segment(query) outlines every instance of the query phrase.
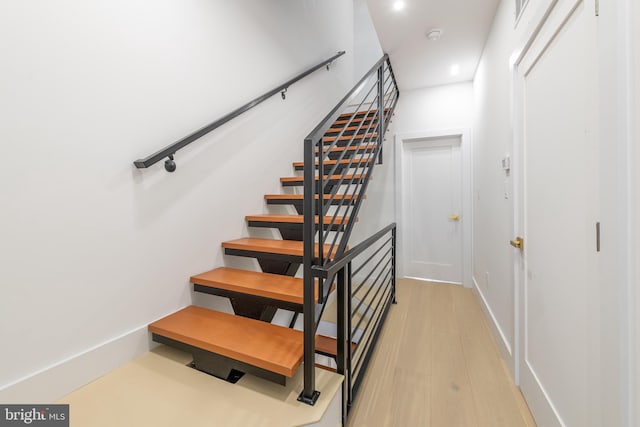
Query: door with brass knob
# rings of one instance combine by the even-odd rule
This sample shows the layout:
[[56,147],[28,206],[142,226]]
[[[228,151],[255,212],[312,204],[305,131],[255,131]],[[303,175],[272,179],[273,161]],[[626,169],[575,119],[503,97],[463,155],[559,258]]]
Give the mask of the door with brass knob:
[[[609,283],[603,287],[594,225],[600,220],[601,170],[602,152],[607,145],[605,134],[599,124],[601,98],[598,69],[603,60],[598,58],[599,27],[594,2],[571,2],[575,7],[554,7],[540,23],[541,31],[530,39],[529,50],[523,53],[514,66],[514,105],[516,130],[513,180],[518,192],[514,200],[518,207],[513,230],[527,242],[515,238],[511,244],[519,246],[520,251],[510,250],[516,269],[515,292],[518,335],[513,339],[519,374],[520,388],[538,426],[592,426],[609,411],[607,402],[597,398],[617,390],[616,381],[609,381],[608,377],[619,378],[618,354],[610,349],[616,342],[599,339],[617,333],[617,323],[608,315],[620,307],[616,285]],[[592,371],[612,372],[616,374],[590,375]],[[497,307],[507,307],[504,301],[490,303]],[[506,317],[502,322],[507,326],[510,319]]]
[[403,142],[401,190],[401,203],[403,228],[401,240],[403,245],[402,274],[409,277],[458,284],[463,283],[463,234],[465,226],[463,219],[462,192],[462,163],[461,148],[462,140],[460,135],[417,139]]
[[510,240],[510,245],[517,249],[524,250],[524,239],[521,237],[516,237],[516,239],[512,240]]

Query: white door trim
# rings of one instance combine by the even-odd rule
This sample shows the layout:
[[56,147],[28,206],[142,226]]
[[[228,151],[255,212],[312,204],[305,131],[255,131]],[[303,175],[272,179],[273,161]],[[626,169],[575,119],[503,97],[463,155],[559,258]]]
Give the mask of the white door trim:
[[[462,206],[463,246],[462,250],[463,264],[463,285],[468,288],[472,288],[472,230],[473,222],[471,181],[472,177],[471,149],[471,133],[469,129],[461,128],[460,129],[426,130],[399,134],[395,134],[396,164],[396,187],[395,192],[397,196],[396,207],[396,216],[398,223],[398,259],[404,259],[403,237],[404,216],[403,207],[405,194],[404,192],[403,173],[406,160],[404,156],[404,144],[417,140],[444,137],[460,137],[461,143],[462,169]],[[403,262],[398,262],[398,277],[405,277],[405,268]]]
[[628,219],[629,239],[628,243],[629,251],[628,270],[629,318],[629,357],[627,363],[626,370],[630,378],[628,386],[627,408],[629,425],[638,425],[640,421],[640,292],[637,286],[640,281],[640,225],[637,220],[632,219],[640,217],[640,171],[636,168],[640,161],[640,122],[633,119],[640,117],[640,5],[634,0],[628,0],[625,11],[629,18],[624,29],[630,44],[628,52],[624,52],[630,75],[628,79],[630,85],[629,92],[631,96],[627,106],[628,112],[628,136],[626,151],[629,155],[627,162],[627,180],[629,188],[629,208]]

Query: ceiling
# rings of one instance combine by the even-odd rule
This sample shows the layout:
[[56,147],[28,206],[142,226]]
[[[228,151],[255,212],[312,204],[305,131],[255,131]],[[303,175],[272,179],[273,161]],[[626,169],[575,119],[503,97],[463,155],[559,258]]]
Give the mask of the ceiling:
[[[390,55],[391,62],[400,88],[405,90],[473,80],[499,0],[404,0],[405,6],[401,11],[395,11],[393,7],[396,0],[367,0],[368,7],[383,50]],[[435,28],[444,30],[439,41],[430,41],[425,34]],[[459,65],[459,74],[454,76],[450,73],[453,64]]]

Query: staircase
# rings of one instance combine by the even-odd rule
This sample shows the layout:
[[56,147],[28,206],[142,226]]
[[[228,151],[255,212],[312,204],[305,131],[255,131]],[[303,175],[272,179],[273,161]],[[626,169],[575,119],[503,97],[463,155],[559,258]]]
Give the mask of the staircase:
[[[389,307],[395,300],[395,224],[391,224],[349,250],[348,242],[376,163],[382,162],[382,143],[400,94],[386,54],[304,140],[304,161],[293,162],[293,170],[299,175],[280,178],[284,193],[264,195],[266,205],[284,205],[294,207],[296,214],[262,214],[245,216],[248,227],[277,229],[283,239],[270,239],[246,237],[221,243],[225,255],[256,259],[261,272],[222,267],[192,276],[194,291],[229,298],[234,315],[191,305],[150,324],[148,328],[154,341],[181,349],[192,354],[194,368],[231,382],[248,373],[283,385],[304,366],[304,386],[298,400],[313,406],[320,393],[315,387],[316,354],[333,358],[335,367],[320,366],[343,375],[343,422],[359,385]],[[214,128],[213,124],[136,163],[137,167],[146,167],[167,155],[164,168],[171,172],[176,168],[172,153]],[[316,333],[329,300],[335,300],[335,337]],[[288,327],[271,323],[278,308],[292,313]],[[303,331],[295,329],[299,314],[303,314]],[[352,268],[352,262],[361,263],[357,268]]]
[[[264,195],[266,203],[272,205],[292,205],[300,215],[269,214],[245,216],[249,227],[271,228],[279,230],[283,240],[252,238],[242,238],[221,243],[226,255],[255,258],[263,272],[250,271],[223,267],[192,276],[194,291],[230,298],[235,315],[195,306],[186,307],[149,325],[153,340],[191,352],[194,358],[192,367],[227,380],[233,380],[239,372],[247,372],[283,384],[296,373],[303,359],[303,332],[270,323],[278,307],[298,314],[303,312],[303,279],[294,277],[303,261],[304,252],[302,239],[304,218],[302,214],[303,194]],[[362,183],[367,171],[374,163],[373,150],[377,144],[367,144],[360,149],[347,149],[339,142],[329,151],[329,157],[344,155],[340,161],[326,161],[325,167],[339,165],[336,170],[342,172],[347,168],[360,171],[356,174],[349,173],[324,177],[329,189],[347,180],[354,183]],[[327,146],[336,141],[336,134],[342,133],[341,139],[347,141],[357,132],[354,122],[376,125],[375,120],[355,112],[340,115],[327,132],[322,142]],[[349,223],[358,218],[323,216],[323,228],[328,231],[343,232]],[[334,338],[318,335],[316,341],[316,352],[331,356],[336,356],[336,343]],[[303,176],[281,177],[282,187],[299,187],[304,185]],[[355,203],[362,195],[336,193],[332,203]],[[322,258],[332,260],[338,248],[324,244]],[[355,135],[355,139],[370,139],[376,136],[362,131]],[[297,172],[304,169],[303,162],[294,162],[293,167]],[[323,200],[329,200],[331,194],[323,194]],[[316,214],[314,222],[319,223],[320,218]],[[316,258],[320,250],[316,245]]]

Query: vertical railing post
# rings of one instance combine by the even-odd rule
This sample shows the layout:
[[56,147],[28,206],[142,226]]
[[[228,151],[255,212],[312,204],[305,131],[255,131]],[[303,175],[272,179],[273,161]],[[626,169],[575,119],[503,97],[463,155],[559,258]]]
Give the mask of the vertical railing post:
[[352,265],[350,261],[347,265],[347,286],[346,293],[347,317],[346,321],[347,349],[346,364],[347,362],[346,371],[349,373],[347,387],[348,387],[347,391],[348,395],[347,400],[348,405],[350,406],[352,402],[352,376],[351,378],[352,370],[352,344],[353,340],[352,333]]
[[391,273],[393,298],[392,300],[393,304],[397,304],[396,295],[396,234],[397,228],[395,223],[391,231],[392,231],[392,248],[391,255],[392,269]]
[[[324,195],[325,186],[324,177],[324,136],[322,136],[318,145],[318,175],[317,186],[313,187],[315,192],[313,198],[320,208],[317,210],[318,220],[318,224],[317,228],[318,232],[318,265],[324,266],[325,262],[325,255],[329,259],[332,257],[328,254],[324,254],[324,244],[325,240],[324,223],[325,208]],[[323,287],[319,286],[319,303],[324,302],[324,294]],[[317,203],[315,200],[315,195],[317,193],[318,197]],[[315,168],[315,157],[313,167]]]
[[297,400],[314,406],[320,394],[315,388],[315,292],[314,288],[315,284],[312,268],[315,256],[315,202],[315,164],[314,147],[316,139],[307,137],[304,142],[304,197],[303,212],[304,216],[303,229],[303,260],[304,276],[303,280],[304,292],[303,300],[304,330],[304,388]]
[[336,361],[338,373],[344,376],[343,382],[342,413],[343,425],[346,425],[346,421],[348,410],[348,402],[350,378],[350,372],[346,369],[347,365],[347,349],[350,345],[347,341],[348,335],[346,329],[346,320],[348,316],[346,300],[348,299],[346,282],[345,278],[346,274],[346,267],[339,270],[337,274],[337,357]]
[[383,151],[384,129],[385,116],[384,111],[384,72],[385,62],[383,61],[378,69],[378,83],[377,81],[378,104],[377,140],[380,145],[379,150],[378,160],[378,164],[382,164],[383,160]]

